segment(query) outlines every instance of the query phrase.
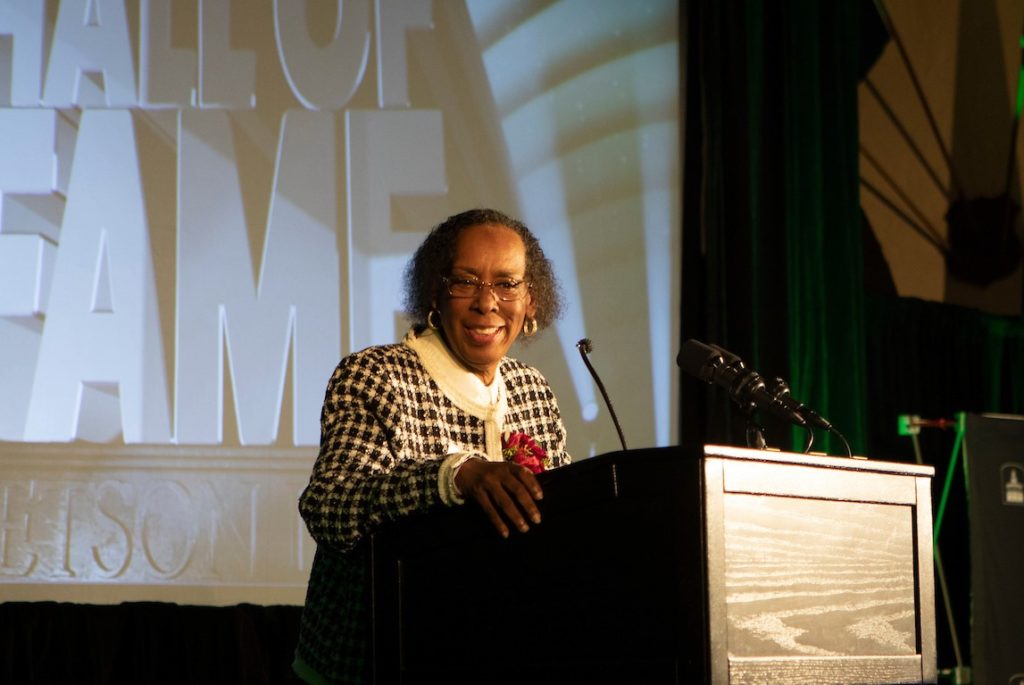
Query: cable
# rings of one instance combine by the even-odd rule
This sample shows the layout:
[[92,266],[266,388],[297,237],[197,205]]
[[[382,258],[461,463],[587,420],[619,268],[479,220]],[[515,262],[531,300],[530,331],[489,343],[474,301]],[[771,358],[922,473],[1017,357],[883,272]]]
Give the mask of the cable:
[[829,427],[829,431],[835,435],[840,439],[844,446],[848,457],[853,458],[852,450],[849,443],[846,439],[838,430],[833,427]]
[[805,454],[809,454],[813,446],[814,442],[814,435],[813,430],[809,425],[805,426],[807,439],[803,453]]

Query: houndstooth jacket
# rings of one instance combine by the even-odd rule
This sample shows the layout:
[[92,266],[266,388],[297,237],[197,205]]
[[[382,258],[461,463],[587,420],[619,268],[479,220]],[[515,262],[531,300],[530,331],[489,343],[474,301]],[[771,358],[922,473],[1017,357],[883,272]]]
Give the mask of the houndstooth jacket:
[[[438,470],[451,450],[485,452],[484,421],[460,409],[442,392],[409,344],[372,347],[344,358],[330,378],[321,417],[321,448],[309,484],[300,498],[299,509],[317,546],[303,614],[295,670],[311,681],[320,677],[326,682],[361,683],[370,681],[369,645],[368,548],[364,538],[381,524],[440,505]],[[506,357],[500,362],[500,375],[505,387],[507,405],[503,431],[528,433],[547,451],[555,467],[570,461],[565,451],[565,433],[555,398],[545,379],[537,370]]]

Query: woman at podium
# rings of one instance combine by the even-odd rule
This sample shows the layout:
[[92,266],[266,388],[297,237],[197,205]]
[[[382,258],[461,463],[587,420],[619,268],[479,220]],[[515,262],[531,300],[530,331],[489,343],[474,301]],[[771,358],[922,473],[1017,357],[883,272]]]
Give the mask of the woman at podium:
[[317,545],[293,668],[307,682],[365,683],[371,679],[367,535],[384,523],[439,506],[456,506],[472,499],[503,537],[541,522],[535,501],[543,496],[533,473],[566,464],[565,431],[554,395],[540,372],[505,355],[518,338],[530,338],[551,324],[562,308],[552,267],[531,231],[522,223],[495,210],[471,210],[448,218],[430,232],[405,269],[405,306],[413,325],[402,343],[371,347],[343,358],[330,378],[321,415],[321,447],[311,478],[299,501],[300,513]]

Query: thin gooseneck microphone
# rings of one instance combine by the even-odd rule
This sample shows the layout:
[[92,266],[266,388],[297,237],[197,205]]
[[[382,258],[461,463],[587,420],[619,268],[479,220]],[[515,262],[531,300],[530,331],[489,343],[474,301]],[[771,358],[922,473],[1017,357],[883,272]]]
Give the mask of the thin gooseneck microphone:
[[582,338],[577,342],[576,346],[586,366],[598,387],[609,411],[618,435],[623,450],[628,450],[622,429],[605,387],[591,363],[587,355],[592,351],[592,341],[588,338]]

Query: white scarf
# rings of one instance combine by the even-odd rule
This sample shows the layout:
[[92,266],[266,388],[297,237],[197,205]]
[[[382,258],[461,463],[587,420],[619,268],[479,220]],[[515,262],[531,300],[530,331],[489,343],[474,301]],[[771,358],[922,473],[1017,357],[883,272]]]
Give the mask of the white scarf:
[[[417,335],[411,330],[406,334],[405,343],[417,353],[424,367],[443,393],[461,410],[483,421],[485,429],[486,457],[491,461],[501,461],[501,434],[507,409],[506,393],[500,369],[496,368],[494,376],[490,385],[484,384],[481,378],[467,369],[456,360],[439,334],[428,328]],[[462,451],[458,446],[451,446],[450,452]]]

